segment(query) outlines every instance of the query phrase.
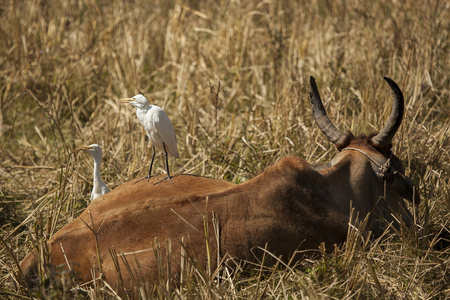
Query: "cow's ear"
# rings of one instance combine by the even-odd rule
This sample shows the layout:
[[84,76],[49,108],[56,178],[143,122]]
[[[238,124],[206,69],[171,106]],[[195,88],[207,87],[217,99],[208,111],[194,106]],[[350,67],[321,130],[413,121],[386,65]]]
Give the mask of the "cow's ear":
[[410,178],[400,173],[396,173],[394,176],[393,181],[391,185],[391,187],[398,195],[412,203],[419,204],[420,202],[420,198],[418,190],[415,188],[413,183]]

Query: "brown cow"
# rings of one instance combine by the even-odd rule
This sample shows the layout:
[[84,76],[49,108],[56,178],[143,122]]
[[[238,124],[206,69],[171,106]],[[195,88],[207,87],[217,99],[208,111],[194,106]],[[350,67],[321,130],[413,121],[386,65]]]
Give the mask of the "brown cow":
[[[157,179],[137,182],[133,180],[94,200],[78,218],[58,231],[48,242],[52,264],[72,267],[79,282],[92,280],[92,270],[99,272],[99,260],[105,280],[113,286],[122,286],[131,291],[137,282],[148,282],[160,275],[161,270],[154,249],[160,248],[163,260],[167,261],[167,246],[170,239],[171,268],[169,272],[176,278],[180,273],[182,258],[188,258],[203,267],[208,260],[215,267],[218,257],[253,261],[262,253],[255,250],[266,247],[273,253],[287,260],[298,249],[316,249],[324,241],[329,249],[333,244],[345,242],[351,205],[363,217],[369,214],[369,222],[374,232],[379,232],[386,223],[394,221],[393,212],[400,214],[406,223],[411,222],[411,216],[403,199],[418,203],[419,197],[410,179],[404,175],[404,170],[400,161],[391,151],[391,142],[401,123],[404,109],[403,95],[394,81],[385,77],[393,92],[393,109],[387,124],[379,133],[366,136],[354,137],[351,133],[344,135],[332,123],[327,116],[321,101],[314,78],[310,78],[310,96],[315,120],[328,139],[335,144],[339,153],[327,164],[313,165],[298,157],[286,157],[253,179],[238,185],[219,180],[189,175],[178,175],[173,177],[173,184],[167,181],[154,185]],[[25,257],[20,266],[27,282],[32,283],[38,266],[35,251]],[[120,275],[110,253],[109,249],[114,249],[118,255]],[[205,223],[209,229],[209,244],[206,248]],[[129,262],[127,270],[124,261]]]

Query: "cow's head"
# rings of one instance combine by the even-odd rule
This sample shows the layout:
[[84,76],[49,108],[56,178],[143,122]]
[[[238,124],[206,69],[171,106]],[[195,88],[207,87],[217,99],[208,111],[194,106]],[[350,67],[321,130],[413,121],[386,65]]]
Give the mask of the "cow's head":
[[404,99],[401,91],[397,84],[389,78],[384,77],[391,88],[393,96],[393,109],[385,127],[376,133],[355,137],[352,133],[344,134],[336,128],[328,117],[326,113],[319,94],[315,80],[311,76],[310,81],[310,101],[312,105],[314,117],[318,126],[325,135],[337,148],[339,152],[329,164],[330,168],[346,165],[351,170],[348,174],[353,193],[356,193],[360,203],[352,203],[363,212],[372,212],[371,219],[378,220],[382,219],[390,222],[401,216],[406,224],[411,224],[412,217],[403,200],[403,198],[415,204],[419,203],[420,197],[411,180],[405,174],[404,168],[399,158],[392,153],[392,140],[402,121],[404,109]]

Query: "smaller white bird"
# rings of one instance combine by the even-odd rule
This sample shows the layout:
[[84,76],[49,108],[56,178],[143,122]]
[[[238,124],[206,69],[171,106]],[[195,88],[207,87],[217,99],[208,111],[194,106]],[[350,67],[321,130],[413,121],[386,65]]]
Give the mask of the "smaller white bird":
[[142,94],[138,94],[131,98],[120,99],[120,102],[124,104],[129,103],[137,108],[136,113],[141,125],[143,126],[152,145],[153,152],[148,176],[144,177],[149,180],[151,176],[152,167],[155,156],[155,147],[164,152],[167,175],[164,179],[168,179],[173,183],[169,172],[168,159],[168,154],[174,158],[178,158],[177,141],[175,131],[173,126],[167,115],[165,113],[161,108],[155,105],[149,105],[148,101]]
[[93,183],[93,187],[90,200],[91,201],[100,196],[109,192],[109,189],[102,180],[100,172],[102,156],[102,148],[97,144],[91,144],[93,145],[79,147],[77,150],[81,150],[87,152],[92,156],[94,160]]

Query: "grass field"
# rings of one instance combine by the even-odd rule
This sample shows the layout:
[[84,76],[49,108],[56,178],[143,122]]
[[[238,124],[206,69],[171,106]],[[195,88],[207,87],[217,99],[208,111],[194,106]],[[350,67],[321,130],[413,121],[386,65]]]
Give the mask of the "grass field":
[[[416,228],[409,236],[387,231],[382,238],[365,242],[366,234],[351,230],[348,243],[316,260],[305,260],[301,268],[273,267],[255,267],[255,272],[236,272],[218,281],[193,276],[192,282],[170,290],[162,284],[152,288],[150,298],[208,299],[212,298],[367,299],[450,299],[450,102],[450,3],[438,0],[414,1],[358,1],[354,0],[270,1],[110,1],[94,0],[38,1],[0,1],[0,206],[1,246],[0,299],[27,299],[26,288],[14,277],[19,259],[82,212],[89,201],[92,179],[92,161],[91,156],[74,151],[76,147],[96,143],[102,145],[104,156],[102,170],[103,181],[112,189],[126,181],[147,174],[151,151],[131,106],[119,105],[118,99],[142,93],[153,103],[164,108],[176,129],[180,159],[170,161],[171,172],[197,174],[239,183],[252,178],[283,157],[294,154],[315,163],[330,160],[337,152],[315,125],[308,100],[309,75],[315,76],[330,118],[344,132],[367,133],[381,128],[392,110],[389,88],[381,76],[389,76],[398,83],[405,96],[406,106],[403,123],[394,140],[394,151],[403,161],[408,175],[419,188],[422,197]],[[116,298],[113,292],[95,286],[73,291],[53,283],[39,292],[41,296],[58,299],[76,297],[95,299]],[[165,172],[158,153],[155,172]]]

